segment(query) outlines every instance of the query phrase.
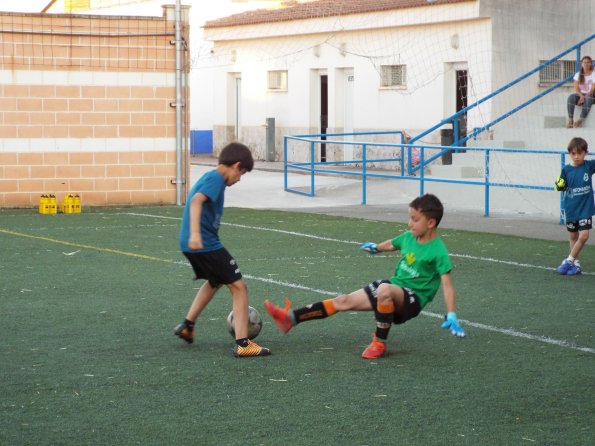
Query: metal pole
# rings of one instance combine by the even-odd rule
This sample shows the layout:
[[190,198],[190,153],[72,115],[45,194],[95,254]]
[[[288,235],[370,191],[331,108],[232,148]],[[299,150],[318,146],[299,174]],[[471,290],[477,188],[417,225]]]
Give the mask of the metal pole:
[[176,110],[176,205],[182,205],[183,201],[182,190],[183,192],[183,176],[182,169],[183,165],[182,154],[182,105],[182,52],[181,29],[181,0],[176,0],[175,9],[175,59],[176,67],[175,80],[176,98],[175,102]]

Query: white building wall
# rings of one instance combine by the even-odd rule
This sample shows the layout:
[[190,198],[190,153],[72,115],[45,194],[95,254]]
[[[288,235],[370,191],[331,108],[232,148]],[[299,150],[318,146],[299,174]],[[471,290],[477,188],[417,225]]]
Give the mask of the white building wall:
[[[455,4],[413,8],[384,12],[220,28],[207,28],[204,36],[214,42],[212,58],[206,62],[213,70],[216,95],[222,93],[219,85],[229,72],[242,73],[242,138],[253,145],[256,157],[265,158],[265,118],[275,117],[277,129],[277,159],[281,159],[283,134],[318,133],[320,108],[318,83],[321,72],[328,75],[329,132],[343,131],[345,119],[353,121],[353,131],[405,130],[415,136],[455,112],[454,70],[463,68],[468,70],[467,104],[472,104],[510,81],[587,36],[595,27],[595,18],[593,0],[570,0],[564,3],[553,0],[479,0]],[[527,140],[526,146],[537,148],[554,140],[550,137],[538,139],[548,114],[564,116],[568,87],[539,102],[539,110],[533,105],[496,125],[488,136]],[[466,129],[481,127],[544,89],[535,77],[469,112]],[[229,108],[229,101],[218,96],[214,102],[213,123],[215,152],[235,136],[230,127],[234,111]],[[407,86],[404,90],[380,87],[380,65],[404,64],[407,68]],[[266,78],[268,70],[288,70],[288,88],[286,92],[266,91]],[[354,80],[352,116],[346,118],[343,73],[352,69]],[[440,143],[440,132],[436,131],[422,139],[427,142]],[[594,43],[584,49],[583,54],[593,47]]]
[[[591,0],[568,0],[563,2],[556,0],[480,0],[480,15],[492,17],[493,35],[493,51],[492,58],[493,74],[492,91],[502,87],[516,78],[537,67],[541,60],[548,60],[591,35],[595,32],[595,2]],[[530,148],[545,148],[562,149],[570,138],[563,129],[566,113],[566,99],[573,89],[570,84],[557,90],[501,122],[494,130],[494,138],[498,140],[512,140],[517,141]],[[525,101],[544,91],[545,87],[539,85],[539,73],[536,74],[496,98],[491,105],[493,116],[497,117],[520,105]],[[582,49],[582,55],[595,55],[595,40]],[[552,118],[559,118],[561,124],[559,128],[547,129],[546,120]],[[571,60],[576,58],[576,53],[565,55],[564,59]]]
[[[489,92],[491,38],[489,19],[471,19],[474,2],[468,2],[458,14],[450,10],[445,18],[464,17],[463,21],[442,22],[445,16],[433,15],[440,23],[429,25],[412,25],[416,17],[418,22],[431,22],[424,12],[415,15],[408,9],[401,15],[395,11],[390,19],[373,14],[339,19],[344,27],[348,23],[357,30],[326,34],[312,31],[333,30],[337,25],[336,18],[318,19],[306,24],[285,23],[283,32],[279,25],[243,26],[239,29],[207,30],[207,37],[215,39],[213,64],[218,66],[214,84],[220,84],[229,72],[241,73],[243,95],[241,104],[243,128],[241,134],[244,141],[252,143],[256,156],[264,158],[264,122],[267,117],[275,117],[278,135],[277,158],[281,158],[283,134],[319,133],[319,77],[321,73],[328,75],[329,131],[343,131],[344,114],[341,82],[343,82],[342,70],[352,70],[355,78],[353,120],[353,131],[407,130],[415,134],[435,124],[455,111],[453,102],[450,110],[445,105],[444,71],[454,63],[462,62],[468,66],[471,75],[477,70],[477,76],[488,80],[474,86],[473,97],[478,98]],[[231,117],[228,100],[216,100],[214,107],[214,139],[215,151],[221,148],[230,136]],[[382,88],[380,82],[380,66],[402,64],[407,65],[407,87],[403,89]],[[266,84],[268,70],[288,70],[288,88],[287,92],[267,91]],[[405,23],[405,26],[389,26],[390,22]],[[431,138],[435,142],[440,142],[437,131]],[[294,36],[286,36],[292,32],[303,32]],[[371,29],[361,30],[366,22]],[[251,38],[266,33],[266,38]],[[219,95],[222,91],[219,85],[215,90]],[[380,23],[380,29],[371,25]],[[455,34],[457,45],[452,44]]]

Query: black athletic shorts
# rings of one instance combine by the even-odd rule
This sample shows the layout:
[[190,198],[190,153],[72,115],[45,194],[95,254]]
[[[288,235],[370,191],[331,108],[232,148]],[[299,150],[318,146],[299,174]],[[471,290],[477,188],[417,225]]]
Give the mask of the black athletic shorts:
[[222,248],[214,251],[204,252],[182,252],[192,267],[195,274],[195,279],[206,279],[213,288],[217,288],[221,285],[227,285],[241,279],[242,275],[240,269],[235,260],[225,248]]
[[[418,296],[410,289],[401,287],[405,293],[404,307],[403,311],[397,313],[396,310],[393,314],[393,324],[401,324],[419,315],[421,308]],[[375,312],[377,311],[377,290],[380,285],[384,283],[391,284],[390,280],[377,280],[363,287]]]
[[591,217],[586,219],[582,219],[577,221],[569,222],[566,223],[566,227],[569,233],[570,232],[575,232],[592,229],[592,221]]

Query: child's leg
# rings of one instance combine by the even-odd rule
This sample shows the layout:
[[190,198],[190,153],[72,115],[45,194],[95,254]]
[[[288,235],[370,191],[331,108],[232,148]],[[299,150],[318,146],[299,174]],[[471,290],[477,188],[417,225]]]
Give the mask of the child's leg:
[[589,95],[586,95],[583,103],[580,117],[581,119],[585,119],[589,113],[590,110],[594,101],[593,97]]
[[372,307],[364,289],[360,289],[349,294],[340,295],[332,299],[328,299],[321,301],[293,310],[291,308],[291,302],[286,297],[286,303],[285,308],[278,307],[268,300],[265,300],[264,304],[265,308],[276,324],[283,333],[287,333],[292,327],[302,322],[318,319],[323,319],[333,315],[341,311],[355,310],[356,311],[371,311]]
[[193,343],[194,331],[194,322],[202,311],[211,300],[217,291],[219,287],[212,287],[207,280],[201,287],[197,293],[188,311],[185,320],[174,328],[174,334],[189,343]]
[[203,310],[212,299],[220,287],[220,286],[213,288],[208,281],[205,281],[197,293],[186,315],[186,319],[192,322],[194,322]]
[[248,339],[248,319],[249,315],[248,294],[247,286],[242,278],[232,283],[227,285],[232,295],[233,302],[234,324],[235,337],[236,339],[233,354],[237,357],[247,357],[268,356],[272,352],[267,348],[263,347]]
[[366,294],[362,288],[349,294],[339,295],[333,299],[329,299],[312,304],[293,310],[293,318],[295,324],[315,319],[322,319],[333,315],[338,312],[349,311],[371,311],[372,307]]
[[236,340],[247,338],[248,334],[248,292],[247,287],[243,279],[241,279],[227,285],[232,295],[233,303],[234,325]]
[[376,337],[380,340],[386,340],[394,319],[394,313],[402,312],[404,305],[404,300],[405,296],[404,291],[401,287],[383,282],[378,288],[377,293],[376,326]]
[[570,248],[570,256],[575,259],[578,259],[579,254],[589,238],[589,230],[580,230],[577,232],[571,233]]
[[568,96],[567,103],[567,111],[570,122],[572,122],[572,121],[574,114],[574,108],[579,98],[578,94],[574,93]]

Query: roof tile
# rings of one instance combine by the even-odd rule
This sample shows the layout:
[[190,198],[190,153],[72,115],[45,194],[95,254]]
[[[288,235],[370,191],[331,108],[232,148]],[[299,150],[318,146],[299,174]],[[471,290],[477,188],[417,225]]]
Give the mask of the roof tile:
[[363,0],[294,0],[285,2],[282,8],[254,10],[205,22],[204,28],[230,27],[235,26],[287,21],[306,19],[327,17],[410,8],[466,2],[474,0]]

